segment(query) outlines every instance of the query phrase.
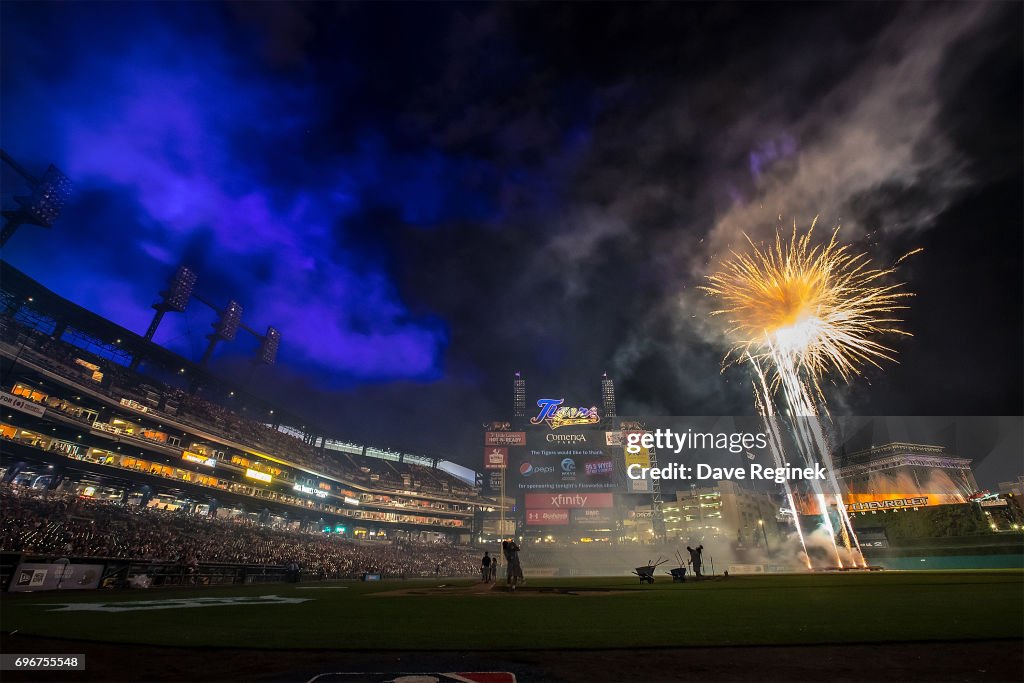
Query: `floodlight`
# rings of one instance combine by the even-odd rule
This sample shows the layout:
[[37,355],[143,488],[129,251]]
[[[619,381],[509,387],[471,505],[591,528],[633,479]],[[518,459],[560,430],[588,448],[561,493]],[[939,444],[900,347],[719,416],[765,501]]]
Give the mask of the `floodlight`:
[[241,305],[234,300],[230,300],[225,309],[221,312],[221,316],[217,323],[214,324],[217,336],[221,339],[227,341],[231,341],[235,339],[241,320],[243,309]]
[[42,177],[33,187],[32,195],[28,197],[17,197],[16,200],[26,213],[27,222],[44,227],[51,227],[61,212],[68,200],[72,190],[72,184],[69,178],[51,164]]
[[262,339],[257,356],[259,362],[270,365],[275,363],[280,343],[281,334],[275,327],[268,327],[266,335]]
[[2,149],[0,149],[0,159],[7,164],[26,181],[31,193],[26,196],[15,196],[14,201],[19,206],[15,209],[1,211],[6,220],[0,235],[0,245],[5,245],[21,225],[27,224],[50,228],[61,213],[72,192],[72,183],[61,171],[51,164],[42,176],[37,178]]
[[165,294],[165,301],[164,303],[168,310],[179,312],[184,312],[186,308],[196,282],[198,276],[186,266],[180,266],[171,281],[169,288]]

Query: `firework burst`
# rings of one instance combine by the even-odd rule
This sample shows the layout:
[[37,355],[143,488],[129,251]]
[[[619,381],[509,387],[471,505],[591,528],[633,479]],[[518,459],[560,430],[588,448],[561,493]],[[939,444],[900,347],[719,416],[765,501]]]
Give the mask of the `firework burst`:
[[[821,514],[821,527],[831,540],[836,566],[845,566],[840,547],[845,546],[847,558],[866,566],[856,534],[842,499],[842,489],[835,475],[826,427],[818,409],[828,410],[819,382],[832,372],[847,381],[867,364],[879,367],[882,360],[894,360],[895,352],[875,339],[887,333],[908,334],[896,328],[903,300],[910,296],[899,284],[885,284],[895,268],[873,269],[866,255],[837,242],[838,226],[827,242],[813,243],[815,220],[805,234],[798,234],[795,223],[788,241],[778,232],[773,246],[760,248],[747,238],[752,251],[744,256],[734,252],[718,273],[711,275],[702,290],[718,299],[722,307],[712,313],[726,318],[729,324],[727,333],[735,343],[724,359],[723,370],[734,362],[748,361],[752,364],[755,401],[769,437],[770,450],[777,466],[787,465],[791,456],[799,456],[808,464],[822,462],[828,475],[826,481],[810,483]],[[775,396],[792,422],[793,453],[786,452]],[[812,566],[799,520],[796,527],[808,569]],[[784,484],[789,504],[795,509],[793,489],[788,481]],[[836,507],[836,523],[828,512],[831,503]]]
[[806,233],[799,235],[795,224],[788,240],[778,232],[773,246],[759,248],[747,237],[752,252],[740,255],[734,252],[718,273],[711,275],[702,290],[718,299],[721,307],[711,314],[725,317],[728,323],[727,333],[735,342],[723,364],[770,358],[794,367],[814,388],[827,373],[834,372],[847,381],[867,364],[879,367],[882,360],[894,360],[894,350],[875,340],[883,334],[908,334],[896,328],[903,300],[913,295],[901,290],[903,284],[884,284],[895,268],[871,269],[867,256],[837,242],[838,226],[827,242],[813,243],[815,221]]

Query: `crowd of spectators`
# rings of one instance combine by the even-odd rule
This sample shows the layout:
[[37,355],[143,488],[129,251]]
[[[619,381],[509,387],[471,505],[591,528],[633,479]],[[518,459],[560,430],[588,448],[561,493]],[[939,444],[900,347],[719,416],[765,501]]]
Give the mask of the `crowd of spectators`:
[[478,557],[474,549],[442,543],[401,543],[386,541],[357,542],[319,531],[282,530],[256,523],[130,506],[78,497],[72,494],[36,491],[20,486],[0,485],[0,550],[52,556],[110,558],[175,562],[185,565],[203,562],[215,562],[279,566],[296,562],[305,576],[321,579],[356,578],[367,572],[396,576],[470,576],[478,572]]

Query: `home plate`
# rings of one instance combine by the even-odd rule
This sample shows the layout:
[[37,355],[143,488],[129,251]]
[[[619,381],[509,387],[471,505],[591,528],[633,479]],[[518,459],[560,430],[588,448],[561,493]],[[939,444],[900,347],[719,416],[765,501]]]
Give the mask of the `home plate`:
[[307,683],[466,683],[516,683],[516,676],[510,672],[446,672],[442,673],[406,672],[402,673],[388,672],[372,672],[352,673],[335,672],[319,674],[311,679]]

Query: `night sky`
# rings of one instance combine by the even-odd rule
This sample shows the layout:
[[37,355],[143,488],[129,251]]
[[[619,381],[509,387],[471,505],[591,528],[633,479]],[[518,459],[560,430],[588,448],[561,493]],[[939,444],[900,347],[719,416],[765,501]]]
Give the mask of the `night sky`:
[[[724,415],[753,413],[749,381],[741,368],[719,373],[725,342],[699,285],[713,263],[748,234],[757,241],[773,234],[778,222],[842,227],[840,237],[870,250],[878,267],[923,246],[898,272],[916,295],[905,317],[912,338],[894,340],[900,362],[829,391],[836,412],[865,415],[1022,415],[1022,121],[1022,4],[681,4],[376,4],[2,3],[2,146],[37,172],[52,161],[76,182],[76,195],[53,230],[21,228],[3,257],[59,293],[142,334],[158,292],[180,262],[198,271],[200,293],[220,303],[237,297],[252,328],[279,327],[283,337],[278,366],[252,377],[253,340],[220,346],[213,367],[327,426],[332,434],[447,457],[478,468],[481,422],[510,416],[512,372],[523,371],[532,401],[545,394],[588,405],[600,402],[599,378],[606,370],[617,383],[620,414]],[[194,304],[185,315],[168,315],[156,341],[196,360],[201,355],[213,313]],[[21,192],[16,176],[4,170],[3,200]],[[1021,472],[1011,457],[996,474],[1008,478]]]

